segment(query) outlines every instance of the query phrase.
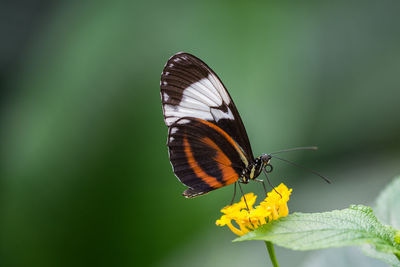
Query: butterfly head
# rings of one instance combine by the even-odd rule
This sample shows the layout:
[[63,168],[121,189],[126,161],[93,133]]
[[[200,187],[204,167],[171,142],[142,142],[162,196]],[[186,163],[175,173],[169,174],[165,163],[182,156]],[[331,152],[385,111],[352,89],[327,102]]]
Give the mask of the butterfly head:
[[264,167],[269,164],[270,161],[272,157],[270,154],[262,154],[260,157],[260,158],[262,162],[265,166]]
[[259,172],[260,174],[263,168],[267,173],[268,173],[272,172],[273,168],[271,164],[270,165],[270,161],[272,157],[270,154],[263,154],[258,158],[260,162],[258,163],[259,168]]
[[250,164],[247,168],[243,170],[242,182],[246,183],[250,180],[256,179],[261,173],[264,168],[268,173],[272,171],[272,167],[269,163],[272,157],[268,154],[263,154],[255,159],[254,163]]

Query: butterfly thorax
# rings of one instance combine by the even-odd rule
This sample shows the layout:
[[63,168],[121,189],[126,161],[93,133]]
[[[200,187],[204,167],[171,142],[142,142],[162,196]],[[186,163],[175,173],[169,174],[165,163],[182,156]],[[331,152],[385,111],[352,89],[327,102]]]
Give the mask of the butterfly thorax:
[[241,177],[241,182],[244,183],[248,183],[249,180],[253,180],[257,178],[261,173],[264,167],[265,168],[269,164],[271,157],[269,154],[263,154],[255,159],[254,162],[250,163],[243,171],[243,173]]

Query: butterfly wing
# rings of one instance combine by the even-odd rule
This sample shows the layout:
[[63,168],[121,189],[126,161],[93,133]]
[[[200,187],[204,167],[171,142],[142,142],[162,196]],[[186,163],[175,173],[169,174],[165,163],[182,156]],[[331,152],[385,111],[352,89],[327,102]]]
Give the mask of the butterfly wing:
[[181,182],[190,188],[182,194],[187,197],[193,197],[204,194],[215,189],[231,184],[237,181],[243,170],[248,163],[244,152],[232,138],[228,134],[215,124],[201,119],[189,117],[185,117],[180,119],[170,126],[168,142],[170,160],[173,167],[174,172]]
[[236,107],[224,85],[218,77],[203,61],[192,55],[185,53],[178,53],[171,57],[166,64],[162,73],[160,85],[165,123],[169,128],[168,142],[170,159],[174,172],[180,181],[190,188],[183,193],[187,197],[194,197],[235,182],[240,176],[242,172],[254,159],[246,131]]
[[228,92],[222,82],[211,68],[202,61],[196,57],[187,53],[177,53],[168,60],[162,73],[160,85],[165,123],[169,127],[178,120],[184,117],[193,117],[202,119],[213,123],[218,126],[231,136],[244,151],[247,157],[251,160],[254,158],[246,131],[238,111]]

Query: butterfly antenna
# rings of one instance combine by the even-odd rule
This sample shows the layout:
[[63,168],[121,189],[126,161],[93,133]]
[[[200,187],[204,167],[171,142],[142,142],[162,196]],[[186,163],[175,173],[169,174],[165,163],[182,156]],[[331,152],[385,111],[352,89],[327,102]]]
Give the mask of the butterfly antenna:
[[285,159],[275,156],[272,157],[275,158],[285,162],[293,165],[304,169],[307,170],[320,177],[328,183],[331,184],[331,181],[327,178],[319,173],[309,168],[307,168],[303,166],[293,162],[286,159]]
[[270,153],[268,154],[270,155],[282,153],[294,151],[303,150],[314,150],[312,151],[318,150],[318,147],[316,146],[310,146],[308,147],[297,147],[283,150],[277,151]]

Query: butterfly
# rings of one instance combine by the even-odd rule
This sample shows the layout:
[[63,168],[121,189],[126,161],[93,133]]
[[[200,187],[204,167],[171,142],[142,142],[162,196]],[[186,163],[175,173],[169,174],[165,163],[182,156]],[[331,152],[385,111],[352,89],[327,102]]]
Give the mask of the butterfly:
[[216,73],[203,61],[191,54],[181,52],[172,56],[167,62],[163,70],[160,83],[162,104],[165,123],[168,128],[168,137],[167,144],[169,152],[169,158],[174,172],[178,179],[189,188],[182,195],[188,198],[192,198],[239,181],[243,183],[256,179],[269,163],[271,156],[267,154],[254,158],[248,137],[240,115],[228,91]]
[[[238,182],[246,184],[251,180],[262,182],[264,181],[256,179],[262,171],[266,172],[273,171],[270,162],[273,153],[265,154],[255,158],[244,125],[237,109],[229,93],[221,80],[209,66],[197,57],[187,53],[181,52],[172,56],[167,62],[162,72],[160,84],[164,121],[168,128],[168,137],[167,144],[169,152],[169,157],[174,173],[181,182],[188,187],[183,193],[184,197],[191,198],[205,194],[213,190]],[[275,152],[277,153],[302,149],[316,150],[316,147],[304,147]],[[328,181],[325,177],[311,170],[315,174]],[[289,163],[299,166],[299,165],[274,156]]]

